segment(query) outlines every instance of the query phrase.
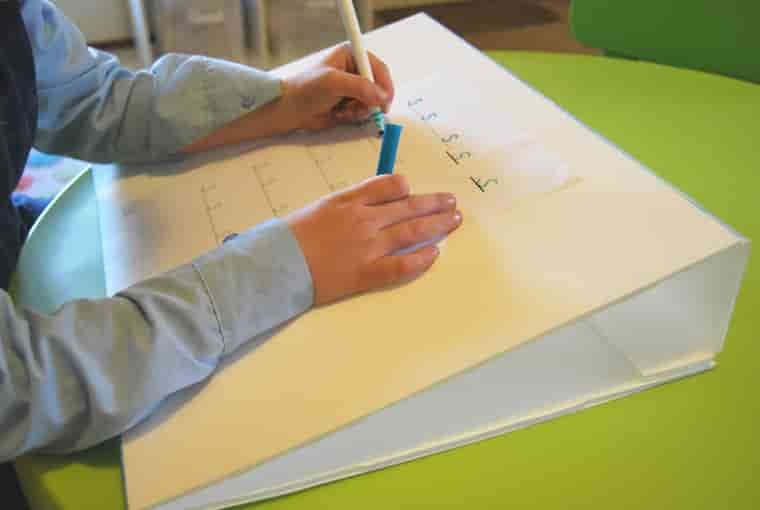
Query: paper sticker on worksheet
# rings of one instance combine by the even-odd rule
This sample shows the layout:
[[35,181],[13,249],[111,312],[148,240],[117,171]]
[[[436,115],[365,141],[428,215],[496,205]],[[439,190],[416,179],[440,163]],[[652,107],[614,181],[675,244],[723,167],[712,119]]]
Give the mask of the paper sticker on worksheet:
[[[473,80],[466,82],[443,75],[434,75],[401,88],[398,102],[393,113],[398,116],[398,121],[412,127],[406,131],[400,150],[407,166],[426,165],[433,154],[440,154],[440,165],[455,184],[453,191],[457,192],[460,204],[488,214],[512,208],[528,197],[552,191],[567,183],[570,177],[570,166],[558,151],[550,147],[533,132],[517,124],[504,102],[484,100],[492,95],[493,84]],[[416,149],[405,152],[404,143]],[[416,150],[420,145],[427,145],[425,151]],[[433,180],[441,174],[433,173]]]

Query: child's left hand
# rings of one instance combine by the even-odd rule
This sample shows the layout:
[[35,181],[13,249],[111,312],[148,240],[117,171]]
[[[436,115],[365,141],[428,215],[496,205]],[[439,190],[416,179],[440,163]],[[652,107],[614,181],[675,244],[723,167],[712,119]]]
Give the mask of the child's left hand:
[[371,107],[379,107],[386,113],[392,102],[394,94],[393,84],[388,68],[380,59],[369,53],[369,59],[375,82],[365,79],[358,74],[350,47],[344,44],[331,52],[323,60],[310,69],[284,80],[280,107],[293,129],[323,129],[344,122],[357,122],[368,118]]

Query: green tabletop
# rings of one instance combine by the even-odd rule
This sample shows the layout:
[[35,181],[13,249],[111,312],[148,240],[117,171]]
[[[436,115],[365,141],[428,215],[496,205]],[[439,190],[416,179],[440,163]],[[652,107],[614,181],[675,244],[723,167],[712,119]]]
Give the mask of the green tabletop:
[[[760,436],[760,398],[755,394],[760,385],[760,266],[751,260],[738,301],[724,351],[719,356],[716,370],[552,421],[441,454],[244,508],[281,509],[496,508],[732,508],[759,508]],[[760,193],[760,86],[707,74],[645,63],[587,56],[506,52],[491,55],[521,78],[672,183],[748,238],[760,240],[760,209],[755,205]],[[117,441],[112,441],[89,451],[67,457],[26,457],[16,463],[25,489],[34,508],[101,509],[124,508]],[[91,177],[86,173],[72,192],[72,200],[60,202],[48,216],[80,221],[80,229],[70,232],[64,252],[48,253],[51,266],[77,245],[77,236],[97,236],[93,215],[69,215],[76,203],[93,199]],[[91,283],[82,292],[92,292],[98,285]]]

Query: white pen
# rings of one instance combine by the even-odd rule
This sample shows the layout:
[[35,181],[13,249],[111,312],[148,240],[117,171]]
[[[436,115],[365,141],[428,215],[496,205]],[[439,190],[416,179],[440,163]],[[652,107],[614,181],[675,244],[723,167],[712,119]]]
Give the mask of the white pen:
[[[343,24],[351,45],[355,61],[360,75],[365,78],[374,82],[374,77],[367,53],[362,42],[362,36],[356,12],[352,0],[336,0]],[[379,107],[373,107],[371,111],[371,117],[374,121],[378,130],[378,134],[382,136],[385,130],[385,118]]]

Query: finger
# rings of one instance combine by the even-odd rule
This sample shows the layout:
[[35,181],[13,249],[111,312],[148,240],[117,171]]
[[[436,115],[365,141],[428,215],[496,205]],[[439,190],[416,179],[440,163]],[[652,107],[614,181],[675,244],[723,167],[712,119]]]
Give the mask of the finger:
[[345,111],[338,111],[333,113],[333,117],[337,122],[344,123],[349,123],[353,122],[353,116],[351,112]]
[[339,123],[346,124],[360,124],[368,118],[368,114],[363,114],[351,112],[344,112],[346,113],[336,114],[335,118]]
[[418,277],[430,268],[437,258],[440,252],[436,245],[428,245],[413,252],[403,255],[382,257],[366,268],[362,275],[362,291],[377,289],[391,285],[404,283]]
[[460,225],[462,219],[461,212],[454,210],[416,218],[398,223],[381,230],[379,233],[381,246],[384,253],[391,253],[447,235]]
[[351,69],[354,65],[352,52],[350,42],[344,41],[343,43],[328,51],[320,60],[321,64],[340,69],[344,69],[350,72],[354,72]]
[[410,189],[406,178],[399,174],[392,174],[373,177],[341,193],[340,197],[348,201],[357,201],[363,205],[377,205],[405,198],[409,195]]
[[345,112],[350,106],[356,102],[350,98],[346,98],[344,97],[338,101],[332,109],[336,113]]
[[338,70],[333,70],[328,74],[327,85],[330,94],[337,98],[349,97],[358,101],[369,107],[380,107],[387,102],[387,94],[383,89],[373,82],[358,75]]
[[387,112],[390,108],[395,94],[395,91],[391,75],[388,66],[371,52],[368,52],[370,63],[374,78],[375,83],[384,90],[387,95],[387,100],[382,104],[383,111]]
[[367,119],[370,114],[369,108],[356,100],[350,99],[348,102],[344,103],[342,107],[333,109],[335,118],[343,122],[361,122]]
[[447,193],[434,193],[436,194],[416,195],[410,196],[405,199],[377,206],[373,209],[379,219],[378,224],[381,229],[399,222],[410,219],[448,211],[453,211],[456,206],[456,200],[453,194]]
[[333,127],[337,126],[342,121],[334,116],[330,115],[323,115],[325,116],[320,116],[314,119],[309,123],[305,126],[307,130],[314,131],[319,131],[327,129]]
[[352,102],[347,108],[348,113],[358,120],[362,120],[368,118],[370,113],[369,108],[365,105],[361,103],[357,102]]

